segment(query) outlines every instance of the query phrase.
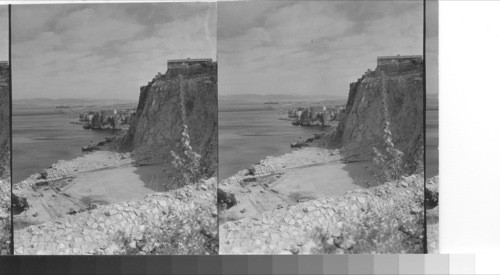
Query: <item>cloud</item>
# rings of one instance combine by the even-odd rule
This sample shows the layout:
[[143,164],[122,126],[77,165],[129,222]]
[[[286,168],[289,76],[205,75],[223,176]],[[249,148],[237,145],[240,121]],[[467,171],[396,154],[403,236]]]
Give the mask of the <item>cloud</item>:
[[423,21],[422,4],[387,1],[302,1],[298,2],[281,2],[275,5],[265,4],[259,7],[260,1],[253,4],[236,2],[222,2],[218,4],[218,24],[219,94],[257,93],[330,94],[340,96],[347,96],[349,84],[360,76],[369,68],[374,68],[377,55],[406,54],[422,54]]
[[8,6],[4,5],[0,5],[0,61],[4,61],[8,60],[9,38]]
[[[18,33],[13,38],[12,51],[14,99],[21,98],[47,97],[56,98],[68,97],[119,98],[138,99],[140,86],[147,84],[158,72],[165,72],[167,59],[189,57],[216,57],[216,32],[215,3],[143,3],[141,4],[95,4],[73,5],[51,5],[50,11],[43,5],[13,6],[12,23]],[[31,18],[36,15],[36,19]]]

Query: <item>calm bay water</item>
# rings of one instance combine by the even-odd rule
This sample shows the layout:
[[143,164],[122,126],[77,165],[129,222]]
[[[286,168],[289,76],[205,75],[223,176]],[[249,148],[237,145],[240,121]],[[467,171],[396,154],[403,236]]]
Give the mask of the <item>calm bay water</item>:
[[12,135],[13,151],[12,155],[13,167],[12,172],[13,182],[18,182],[33,174],[49,167],[54,163],[60,160],[69,160],[82,155],[81,147],[88,145],[92,142],[104,140],[105,137],[114,135],[111,131],[98,131],[84,130],[81,125],[71,124],[74,119],[67,114],[56,113],[53,108],[26,107],[14,106],[13,111],[12,124],[13,130]]
[[289,144],[296,141],[301,137],[305,139],[312,137],[314,133],[318,133],[322,130],[312,127],[306,127],[292,126],[290,121],[279,120],[280,115],[277,111],[263,108],[263,104],[251,103],[234,103],[228,104],[224,102],[219,102],[219,178],[224,179],[235,174],[237,172],[251,166],[267,156],[278,156],[292,151]]

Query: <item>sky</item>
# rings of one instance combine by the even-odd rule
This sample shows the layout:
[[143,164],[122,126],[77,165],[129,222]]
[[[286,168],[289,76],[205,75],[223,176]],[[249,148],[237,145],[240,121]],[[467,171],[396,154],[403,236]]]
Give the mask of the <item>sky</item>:
[[4,5],[0,5],[0,61],[8,61],[8,49],[9,45],[8,43],[9,39],[8,35],[9,31],[8,20],[8,6]]
[[423,3],[419,1],[334,1],[264,2],[218,2],[217,32],[218,42],[219,95],[232,95],[252,93],[259,94],[330,95],[334,97],[347,97],[350,83],[356,81],[368,69],[375,69],[377,55],[423,55]]
[[216,3],[153,3],[125,4],[74,4],[40,5],[12,5],[11,23],[12,27],[12,55],[13,99],[41,98],[117,98],[138,100],[140,87],[152,80],[157,73],[167,71],[167,59],[188,58],[216,58]]
[[438,53],[439,42],[438,39],[439,26],[438,13],[438,1],[428,1],[426,7],[426,75],[426,94],[437,94],[439,90]]

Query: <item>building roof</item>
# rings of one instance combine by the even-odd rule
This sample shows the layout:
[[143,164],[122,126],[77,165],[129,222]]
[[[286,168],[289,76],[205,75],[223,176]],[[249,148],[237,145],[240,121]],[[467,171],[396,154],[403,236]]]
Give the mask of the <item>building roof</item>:
[[391,59],[408,58],[422,58],[422,55],[398,55],[394,56],[380,56],[376,58],[378,59]]
[[197,59],[193,59],[187,58],[189,59],[176,59],[168,60],[168,63],[175,62],[212,62],[212,60],[211,58]]

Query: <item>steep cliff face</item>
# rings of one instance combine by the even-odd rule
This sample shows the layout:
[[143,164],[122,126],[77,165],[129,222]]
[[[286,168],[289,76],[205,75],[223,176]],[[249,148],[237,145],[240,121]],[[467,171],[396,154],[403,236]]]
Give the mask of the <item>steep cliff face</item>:
[[395,148],[399,150],[404,154],[403,158],[407,165],[414,166],[422,162],[423,138],[423,70],[422,64],[414,64],[404,70],[391,70],[387,71],[383,68],[379,68],[374,72],[364,76],[350,86],[349,97],[345,112],[340,117],[339,125],[332,141],[336,146],[342,147],[345,155],[368,160],[372,158],[373,147],[383,150],[388,142],[392,142]]
[[0,178],[7,178],[9,174],[9,170],[10,142],[10,99],[9,76],[10,72],[8,66],[4,65],[0,65],[0,131]]
[[147,86],[141,87],[140,97],[136,113],[130,120],[130,128],[126,135],[121,139],[120,144],[121,148],[134,151],[134,155],[137,160],[144,163],[163,162],[171,164],[167,169],[175,177],[181,177],[185,180],[195,181],[201,177],[214,176],[216,171],[217,139],[217,68],[215,63],[201,71],[191,72],[171,76],[169,71],[164,75],[158,75]]

